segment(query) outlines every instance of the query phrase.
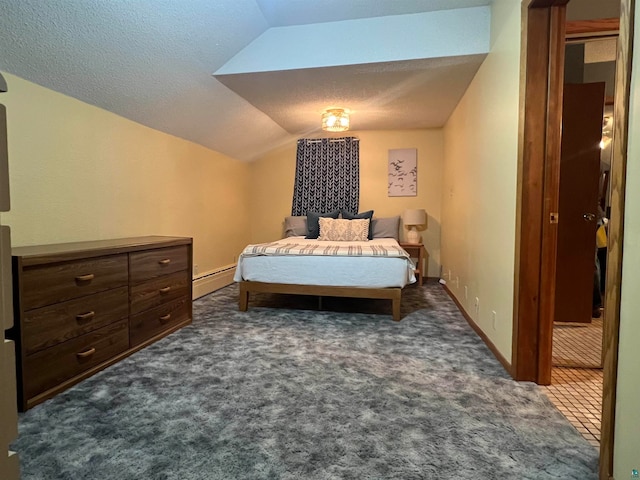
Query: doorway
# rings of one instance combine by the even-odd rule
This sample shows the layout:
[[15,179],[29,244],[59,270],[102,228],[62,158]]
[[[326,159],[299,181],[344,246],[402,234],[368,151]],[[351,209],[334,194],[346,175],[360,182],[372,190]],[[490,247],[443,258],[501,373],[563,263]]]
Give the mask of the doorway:
[[606,226],[610,204],[607,193],[611,151],[613,104],[617,32],[595,32],[578,38],[566,38],[565,59],[559,217],[566,221],[559,224],[555,305],[553,331],[551,385],[543,388],[548,397],[576,428],[594,447],[599,448],[600,441],[603,383],[603,363],[602,348],[605,317],[601,309],[605,284],[602,280],[606,270]]
[[[558,224],[559,163],[560,156],[561,122],[566,8],[567,0],[526,0],[524,14],[526,25],[523,127],[521,138],[521,161],[519,170],[518,243],[512,365],[512,373],[515,379],[535,381],[543,386],[551,383],[552,361],[552,341],[555,295],[555,282]],[[601,24],[619,25],[619,47],[617,51],[614,109],[615,138],[611,174],[611,218],[609,230],[606,282],[604,345],[602,428],[600,451],[600,478],[608,479],[613,470],[613,438],[619,319],[619,300],[621,269],[621,246],[624,212],[624,186],[628,121],[628,111],[632,36],[631,31],[631,7],[627,1],[621,0],[620,18],[605,19]]]

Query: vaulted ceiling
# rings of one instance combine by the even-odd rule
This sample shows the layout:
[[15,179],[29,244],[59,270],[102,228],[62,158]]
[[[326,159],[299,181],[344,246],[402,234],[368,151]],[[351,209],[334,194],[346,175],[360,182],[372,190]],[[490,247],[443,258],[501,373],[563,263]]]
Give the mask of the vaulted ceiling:
[[353,130],[426,128],[442,126],[461,97],[490,48],[490,0],[138,0],[134,1],[76,0],[4,0],[0,6],[0,69],[161,131],[186,139],[241,160],[250,161],[292,137],[319,134],[321,112],[332,106],[351,109]]

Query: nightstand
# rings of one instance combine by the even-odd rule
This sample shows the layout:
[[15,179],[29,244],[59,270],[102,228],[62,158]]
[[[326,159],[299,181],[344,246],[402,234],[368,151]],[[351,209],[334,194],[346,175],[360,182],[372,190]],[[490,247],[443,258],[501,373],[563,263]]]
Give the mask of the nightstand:
[[423,244],[400,243],[400,246],[413,258],[417,259],[415,273],[418,278],[419,285],[422,286],[423,282],[424,261],[426,252]]

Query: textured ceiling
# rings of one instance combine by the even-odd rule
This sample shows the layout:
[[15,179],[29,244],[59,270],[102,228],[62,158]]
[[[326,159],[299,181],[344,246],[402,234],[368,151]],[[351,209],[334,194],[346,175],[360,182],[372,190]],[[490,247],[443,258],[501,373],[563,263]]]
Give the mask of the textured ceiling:
[[[311,130],[315,122],[319,122],[318,109],[329,101],[328,74],[334,83],[332,101],[338,99],[354,109],[354,128],[405,128],[442,125],[478,67],[482,56],[470,55],[438,60],[418,60],[356,67],[351,65],[284,72],[248,73],[243,78],[228,76],[223,83],[211,75],[269,28],[324,22],[335,22],[488,5],[492,0],[193,0],[139,0],[132,2],[93,0],[1,0],[0,5],[0,69],[159,130],[187,139],[241,160],[251,160],[294,134]],[[437,87],[437,96],[429,92],[431,80]],[[355,111],[364,112],[356,122]]]
[[287,26],[340,21],[345,20],[417,13],[488,5],[492,1],[482,0],[321,0],[256,0],[265,17],[271,26]]
[[305,135],[319,130],[320,113],[327,108],[347,106],[352,115],[351,128],[355,130],[379,130],[429,128],[442,126],[466,89],[486,55],[471,55],[463,57],[454,57],[357,65],[231,75],[219,77],[220,81],[260,110],[266,113],[288,133],[295,135]]

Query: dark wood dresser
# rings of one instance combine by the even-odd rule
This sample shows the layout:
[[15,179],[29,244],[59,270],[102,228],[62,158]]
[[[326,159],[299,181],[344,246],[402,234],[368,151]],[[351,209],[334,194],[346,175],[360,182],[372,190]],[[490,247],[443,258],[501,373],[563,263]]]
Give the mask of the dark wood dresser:
[[192,316],[192,284],[191,280],[192,238],[151,236],[144,237],[12,248],[15,311],[15,325],[8,335],[16,341],[18,380],[18,406],[24,411],[191,322]]

